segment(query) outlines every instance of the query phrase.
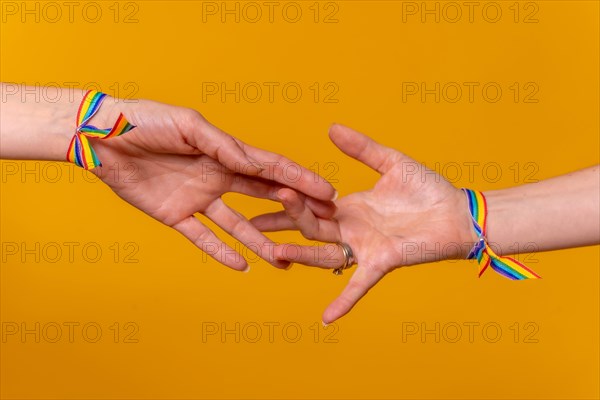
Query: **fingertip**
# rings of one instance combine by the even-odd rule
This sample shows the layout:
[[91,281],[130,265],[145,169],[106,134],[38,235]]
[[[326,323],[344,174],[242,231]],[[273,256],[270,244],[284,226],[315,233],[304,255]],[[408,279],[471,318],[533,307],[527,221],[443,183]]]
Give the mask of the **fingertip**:
[[331,126],[329,133],[329,137],[333,144],[339,149],[343,152],[347,154],[346,149],[349,145],[355,145],[354,141],[357,138],[353,138],[351,134],[356,132],[349,128],[340,124],[335,124]]
[[322,185],[319,193],[316,192],[306,193],[309,196],[322,201],[334,201],[337,197],[336,190],[330,182],[323,178],[317,175],[321,181]]
[[329,136],[333,141],[335,137],[336,137],[342,132],[344,128],[347,128],[343,125],[338,123],[332,123],[332,124],[329,129]]
[[297,255],[299,250],[290,251],[290,247],[296,247],[299,245],[291,244],[282,244],[275,247],[273,253],[273,258],[284,261],[291,264],[287,266],[290,267],[295,262],[299,260]]
[[[247,262],[244,258],[241,258],[241,260],[224,260],[226,259],[221,260],[217,259],[217,261],[238,272],[242,272],[245,273],[249,272],[250,268],[249,264]],[[238,255],[238,257],[242,257],[240,256]]]
[[325,327],[336,321],[339,317],[335,316],[331,311],[330,308],[327,308],[323,314],[322,317],[322,323],[324,327]]
[[330,324],[344,316],[350,312],[354,307],[357,304],[343,294],[342,294],[331,303],[329,305],[326,309],[323,314],[322,319],[325,323]]
[[259,176],[261,172],[265,170],[264,165],[247,154],[240,148],[238,153],[239,159],[234,162],[233,166],[229,164],[225,164],[228,168],[237,173],[242,175],[253,176]]
[[321,218],[328,219],[334,216],[337,212],[338,208],[334,201],[329,200],[325,201],[319,200],[313,198],[307,197],[307,205],[310,210],[317,216]]
[[293,201],[296,196],[296,192],[294,190],[287,188],[283,188],[278,190],[276,194],[278,199],[283,202],[289,202]]
[[334,131],[339,130],[344,125],[334,122],[330,125],[329,131],[330,133]]
[[290,267],[291,263],[289,261],[282,259],[275,259],[271,262],[274,267],[275,267],[282,270],[286,270]]
[[257,161],[253,161],[252,159],[248,157],[249,161],[249,163],[248,168],[243,169],[241,172],[247,175],[256,176],[261,175],[259,174],[265,170],[265,168],[262,164]]
[[217,255],[216,260],[225,265],[237,271],[242,272],[249,272],[250,267],[246,259],[238,252],[236,252],[231,248],[228,253]]
[[325,190],[323,190],[323,195],[319,194],[318,196],[315,194],[311,194],[309,195],[313,197],[323,201],[334,201],[337,197],[337,191],[331,183],[324,178],[320,177],[324,185]]
[[[303,205],[304,197],[293,189],[284,188],[278,191],[278,197],[283,206],[290,217],[300,212],[304,208]],[[292,215],[289,214],[292,213]]]
[[287,262],[285,255],[285,245],[278,245],[273,248],[273,256],[275,259],[282,260],[286,260]]

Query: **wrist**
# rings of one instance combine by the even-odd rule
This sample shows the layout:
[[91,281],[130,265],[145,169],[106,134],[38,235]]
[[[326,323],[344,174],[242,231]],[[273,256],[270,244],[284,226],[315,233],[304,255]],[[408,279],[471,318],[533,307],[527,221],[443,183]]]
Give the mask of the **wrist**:
[[473,223],[473,219],[470,212],[468,198],[463,190],[457,190],[456,196],[457,200],[458,219],[456,223],[457,231],[457,240],[462,251],[458,256],[458,258],[465,259],[468,255],[475,244],[479,241],[479,237],[476,232]]
[[495,190],[483,193],[486,199],[487,209],[486,238],[488,243],[492,245],[497,254],[501,255],[510,254],[509,248],[514,240],[518,237],[517,233],[513,229],[517,225],[512,221],[518,211],[519,203],[518,199],[514,197],[510,190]]
[[41,121],[49,121],[44,129],[42,126],[36,133],[39,139],[39,141],[36,146],[42,153],[38,156],[33,155],[33,158],[55,161],[65,161],[67,150],[72,139],[75,133],[76,125],[75,121],[80,100],[82,96],[76,95],[74,102],[61,102],[54,104],[49,104],[39,110],[42,115],[38,116]]
[[[54,112],[53,119],[55,121],[51,135],[53,137],[52,144],[49,149],[51,159],[61,161],[65,161],[67,151],[76,132],[77,126],[77,116],[86,91],[77,91],[76,95],[72,97],[74,101],[60,105]],[[107,95],[103,100],[101,106],[87,123],[87,125],[92,125],[102,129],[112,127],[120,114],[120,109],[118,100]],[[92,146],[96,145],[100,141],[92,139]]]

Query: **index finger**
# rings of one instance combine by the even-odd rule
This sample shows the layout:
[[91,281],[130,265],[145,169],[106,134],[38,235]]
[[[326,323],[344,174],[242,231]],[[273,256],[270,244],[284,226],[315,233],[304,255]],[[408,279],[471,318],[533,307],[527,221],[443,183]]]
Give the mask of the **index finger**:
[[[256,148],[236,139],[236,140],[247,156],[256,161],[260,164],[262,168],[257,175],[263,178],[277,182],[294,189],[308,196],[321,200],[329,201],[337,199],[337,192],[331,184],[325,179],[316,173],[281,155],[257,148]],[[250,172],[255,175],[256,170]]]

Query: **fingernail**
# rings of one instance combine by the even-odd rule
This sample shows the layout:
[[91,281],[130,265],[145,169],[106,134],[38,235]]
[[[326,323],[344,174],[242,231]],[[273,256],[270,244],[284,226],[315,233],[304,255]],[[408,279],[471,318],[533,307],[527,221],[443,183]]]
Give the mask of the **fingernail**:
[[339,195],[338,191],[336,189],[335,192],[333,196],[332,201],[338,200],[337,199]]
[[294,264],[290,262],[290,265],[289,263],[288,267],[285,268],[286,271],[291,269]]
[[250,265],[247,265],[245,269],[241,270],[241,272],[246,273],[248,273],[250,270]]
[[325,329],[329,324],[328,324],[323,321],[322,320],[322,324]]
[[251,164],[260,171],[263,171],[265,169],[263,165],[257,162],[255,162]]
[[265,169],[263,165],[252,157],[247,156],[248,160],[249,160],[251,165],[256,168],[259,172]]

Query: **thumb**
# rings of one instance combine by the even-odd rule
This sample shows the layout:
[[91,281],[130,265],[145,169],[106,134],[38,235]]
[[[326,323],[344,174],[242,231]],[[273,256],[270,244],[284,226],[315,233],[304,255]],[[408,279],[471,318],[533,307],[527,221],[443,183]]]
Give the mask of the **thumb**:
[[359,266],[346,286],[338,298],[335,299],[326,309],[323,314],[322,318],[323,324],[330,324],[348,313],[367,292],[378,282],[382,279],[385,273],[377,269],[364,266]]
[[343,125],[335,124],[330,127],[329,134],[331,140],[340,150],[349,156],[363,163],[382,174],[385,174],[395,162],[405,158],[409,161],[411,160],[402,154],[391,148],[382,145],[365,135]]

